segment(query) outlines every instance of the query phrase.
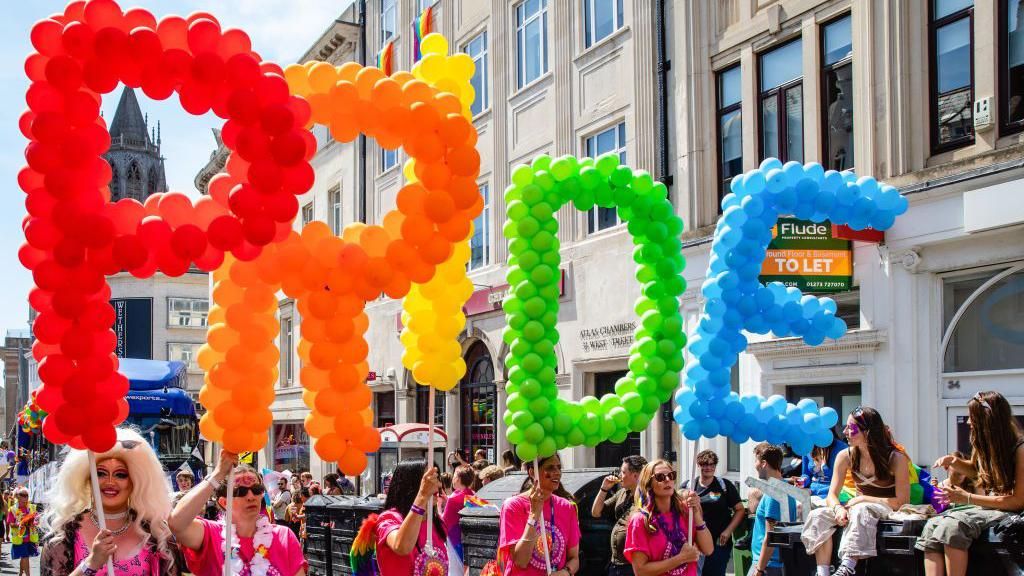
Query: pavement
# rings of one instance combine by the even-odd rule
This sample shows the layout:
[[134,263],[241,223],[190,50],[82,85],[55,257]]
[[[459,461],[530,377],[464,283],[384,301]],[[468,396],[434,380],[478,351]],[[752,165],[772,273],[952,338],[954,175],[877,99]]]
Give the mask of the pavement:
[[[0,548],[0,576],[18,576],[18,561],[15,561],[10,558],[10,551],[11,545],[4,542]],[[31,558],[30,567],[30,574],[35,576],[40,574],[39,557]]]

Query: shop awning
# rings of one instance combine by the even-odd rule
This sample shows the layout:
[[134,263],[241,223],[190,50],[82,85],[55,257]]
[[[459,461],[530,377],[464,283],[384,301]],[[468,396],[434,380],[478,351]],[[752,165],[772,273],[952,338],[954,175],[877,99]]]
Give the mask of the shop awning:
[[119,358],[119,367],[118,371],[129,379],[130,390],[135,391],[158,390],[166,388],[175,388],[182,389],[186,387],[186,368],[184,363],[177,361],[165,361],[125,358]]
[[[417,423],[405,423],[379,428],[382,443],[386,443],[393,444],[397,443],[410,444],[418,444],[425,448],[427,447],[429,439],[429,430],[427,424]],[[447,442],[447,435],[441,427],[434,426],[434,442],[436,446],[444,446]]]

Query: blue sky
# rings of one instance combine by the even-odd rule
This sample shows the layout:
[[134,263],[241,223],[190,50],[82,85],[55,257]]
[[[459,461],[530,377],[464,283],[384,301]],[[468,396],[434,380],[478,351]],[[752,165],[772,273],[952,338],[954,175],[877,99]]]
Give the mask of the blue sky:
[[[17,187],[16,174],[25,163],[23,154],[26,141],[18,129],[18,118],[26,107],[24,97],[28,84],[23,71],[24,58],[32,51],[28,33],[36,21],[63,10],[65,1],[36,0],[32,2],[8,2],[0,22],[0,172],[6,185],[0,188],[0,265],[3,279],[3,305],[0,309],[0,329],[22,328],[27,325],[28,312],[27,295],[32,283],[31,275],[17,260],[17,250],[24,240],[20,223],[25,215],[23,192]],[[254,49],[265,58],[285,65],[296,61],[352,0],[135,0],[120,2],[122,9],[140,6],[146,8],[158,18],[173,14],[184,16],[198,10],[210,11],[220,20],[222,28],[235,27],[245,30],[252,39]],[[163,102],[153,102],[136,90],[143,112],[148,113],[151,126],[160,120],[169,189],[197,196],[193,181],[196,173],[205,164],[214,148],[212,129],[222,122],[211,114],[201,117],[190,116],[181,109],[175,97]],[[104,97],[103,110],[108,122],[112,119],[121,88]]]

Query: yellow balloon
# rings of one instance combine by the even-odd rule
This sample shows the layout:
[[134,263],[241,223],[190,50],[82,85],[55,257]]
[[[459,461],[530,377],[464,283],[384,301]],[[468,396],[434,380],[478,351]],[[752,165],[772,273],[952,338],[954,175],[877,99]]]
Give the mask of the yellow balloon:
[[424,37],[420,46],[422,53],[428,55],[447,55],[449,48],[447,39],[441,33],[432,33]]

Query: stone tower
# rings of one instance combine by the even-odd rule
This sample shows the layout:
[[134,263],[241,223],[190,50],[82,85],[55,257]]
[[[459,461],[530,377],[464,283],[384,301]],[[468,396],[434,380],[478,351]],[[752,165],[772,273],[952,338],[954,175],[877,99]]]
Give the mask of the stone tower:
[[105,157],[112,169],[111,192],[112,202],[125,198],[133,198],[143,203],[150,194],[167,191],[164,160],[160,153],[161,140],[158,126],[156,130],[150,131],[147,120],[143,115],[133,89],[126,86],[122,93],[113,119],[110,125],[111,146]]

